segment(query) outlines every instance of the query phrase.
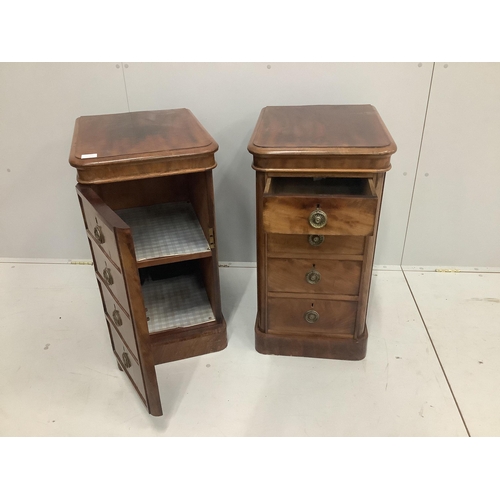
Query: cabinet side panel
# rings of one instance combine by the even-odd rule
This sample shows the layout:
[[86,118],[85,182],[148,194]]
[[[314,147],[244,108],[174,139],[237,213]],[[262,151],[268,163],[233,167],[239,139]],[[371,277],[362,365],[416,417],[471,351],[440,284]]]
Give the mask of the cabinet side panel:
[[151,348],[148,327],[140,280],[136,262],[131,233],[130,230],[125,230],[115,229],[116,235],[121,257],[123,271],[128,293],[133,321],[135,329],[143,379],[146,392],[149,412],[154,416],[158,416],[162,415],[162,410],[158,387],[153,354]]
[[210,242],[211,237],[213,244],[211,245],[212,257],[200,260],[206,290],[216,319],[219,323],[223,321],[220,293],[220,286],[218,262],[218,256],[217,231],[215,217],[214,191],[213,182],[212,171],[203,172],[189,175],[189,186],[190,200],[195,211],[206,238]]
[[359,298],[359,304],[356,321],[355,338],[361,338],[365,333],[365,324],[372,274],[377,234],[381,208],[385,178],[386,173],[381,173],[374,176],[375,186],[378,199],[378,204],[375,217],[375,222],[373,236],[366,237],[365,248]]
[[263,220],[263,194],[267,176],[265,173],[256,171],[256,215],[257,229],[256,233],[257,257],[257,290],[258,298],[257,302],[258,306],[257,321],[258,326],[261,331],[267,332],[267,246],[266,235],[264,231]]

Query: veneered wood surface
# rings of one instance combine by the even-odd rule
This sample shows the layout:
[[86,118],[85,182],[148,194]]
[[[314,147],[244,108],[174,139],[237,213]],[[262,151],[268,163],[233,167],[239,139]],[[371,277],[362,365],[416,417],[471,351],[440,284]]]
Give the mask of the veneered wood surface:
[[309,334],[307,335],[300,335],[294,334],[286,335],[281,333],[277,334],[269,332],[265,333],[255,324],[255,345],[256,349],[259,353],[266,354],[320,358],[347,360],[361,360],[366,356],[367,340],[367,330],[365,329],[363,336],[357,339],[351,338]]
[[360,290],[359,305],[357,316],[355,336],[358,337],[362,336],[365,328],[366,317],[367,311],[373,264],[376,244],[376,237],[377,233],[384,187],[386,173],[378,173],[375,179],[375,188],[379,201],[375,218],[375,222],[373,235],[366,238],[366,242],[363,263],[362,278]]
[[267,175],[263,172],[256,171],[256,234],[257,268],[257,325],[263,330],[267,331],[267,253],[266,248],[268,235],[265,232],[263,226],[263,194]]
[[[106,288],[113,299],[130,315],[135,333],[141,376],[146,397],[140,392],[140,384],[136,384],[129,375],[141,398],[152,415],[159,416],[162,412],[150,342],[141,290],[140,281],[136,264],[134,248],[130,229],[115,212],[108,207],[92,188],[85,186],[77,185],[77,193],[81,198],[86,200],[99,215],[102,221],[112,231],[119,257],[119,266],[110,267],[114,281],[114,285],[106,285],[103,276],[103,269],[106,265],[107,256],[95,242],[93,238],[89,237],[89,242],[93,258],[94,266],[101,288]],[[117,345],[113,338],[113,328],[108,322],[112,343]],[[101,291],[105,311],[106,305]],[[118,358],[122,354],[115,352]],[[115,330],[114,335],[119,337]]]
[[[125,223],[112,211],[92,189],[82,186],[77,186],[77,191],[85,225],[89,236],[119,269],[120,261],[114,231],[114,227],[126,227]],[[95,238],[94,233],[96,226],[99,226],[105,241],[102,243]]]
[[[138,353],[136,343],[136,338],[132,322],[129,313],[112,297],[107,288],[99,279],[99,286],[104,304],[105,313],[108,320],[115,328],[125,344],[137,361],[138,361]],[[116,309],[123,324],[120,325],[116,324],[113,317],[113,313]]]
[[139,274],[136,265],[136,258],[130,229],[116,229],[116,234],[128,296],[130,300],[130,307],[136,336],[142,375],[147,397],[147,404],[149,412],[154,416],[158,416],[162,415],[162,410],[155,369],[154,364],[154,360],[149,333]]
[[226,324],[224,318],[219,322],[212,322],[206,325],[187,328],[177,329],[173,331],[156,334],[151,336],[152,347],[155,365],[219,351],[224,349],[227,345],[227,341]]
[[[212,171],[208,171],[196,174],[191,174],[189,183],[191,200],[201,226],[208,241],[210,241],[209,229],[213,231],[213,247],[211,250],[211,257],[199,260],[207,293],[215,318],[220,323],[224,322],[222,311],[220,292],[220,285],[218,261],[218,253],[217,232],[215,214],[214,189]],[[224,336],[226,331],[224,326]]]
[[292,173],[295,175],[331,175],[336,173],[344,175],[347,171],[351,175],[358,174],[363,175],[380,172],[387,171],[391,169],[390,155],[379,156],[302,156],[281,155],[274,157],[254,156],[252,167],[257,171],[263,171],[271,173],[274,175],[284,175]]
[[364,244],[364,237],[358,236],[334,236],[328,235],[324,236],[324,242],[317,246],[314,246],[309,243],[309,235],[303,234],[279,234],[271,233],[267,235],[267,251],[269,256],[296,255],[306,255],[310,258],[330,258],[331,255],[344,255],[360,256],[363,254]]
[[[105,285],[110,293],[123,308],[130,314],[130,310],[128,297],[123,274],[122,275],[122,270],[118,270],[110,264],[109,259],[104,255],[96,244],[91,240],[92,251],[95,270],[99,278]],[[112,280],[112,285],[106,280],[104,278],[106,267]]]
[[[190,172],[199,172],[215,168],[216,164],[214,155],[219,146],[188,109],[146,111],[108,115],[84,116],[76,120],[69,160],[70,164],[77,169],[77,181],[82,184],[99,184],[175,175]],[[96,157],[85,158],[89,154]]]
[[176,202],[189,201],[188,182],[188,175],[179,175],[156,178],[141,179],[132,181],[120,182],[115,182],[95,185],[86,188],[93,190],[112,210],[116,210],[146,206],[170,202]]
[[[312,295],[325,293],[347,295],[357,295],[359,291],[362,263],[357,261],[306,259],[287,259],[269,258],[267,263],[268,283],[268,290],[275,292],[296,292],[301,293],[306,292]],[[317,283],[311,284],[306,281],[306,274],[313,270],[320,275],[320,279]]]
[[[300,107],[264,108],[247,148],[253,155],[253,167],[256,173],[258,309],[255,330],[256,350],[261,353],[352,360],[365,358],[368,335],[365,322],[375,242],[385,171],[390,170],[390,157],[396,150],[395,144],[373,106],[310,106]],[[356,283],[357,295],[334,293],[335,280],[323,288],[320,294],[309,291],[324,281],[318,263],[331,262],[332,269],[340,263],[351,268],[330,273],[338,279],[347,279],[346,287],[353,287]],[[301,280],[296,270],[303,265],[299,263],[315,264],[323,279],[313,286]],[[325,212],[328,219],[324,228],[313,228],[309,222],[309,216],[317,207]],[[304,314],[311,309],[321,314],[317,322],[310,324],[305,321]],[[310,246],[307,235],[325,236],[324,242],[318,246]],[[352,178],[363,179],[356,183]]]
[[[269,233],[290,234],[348,235],[357,236],[367,236],[373,234],[378,201],[376,197],[337,197],[333,196],[320,198],[319,196],[281,196],[265,195],[263,199],[263,226],[265,231]],[[318,229],[311,226],[309,222],[309,216],[318,207],[327,214],[327,224],[322,228]]]
[[[313,298],[308,299],[304,298],[293,299],[289,298],[268,298],[268,331],[272,333],[282,333],[286,334],[297,333],[304,335],[311,333],[327,335],[344,335],[353,336],[356,318],[357,302],[353,301],[342,301],[324,300]],[[319,315],[319,319],[314,323],[308,323],[304,318],[304,314],[310,310],[315,310]]]
[[[84,165],[89,167],[110,158],[123,159],[144,159],[154,157],[172,157],[210,153],[214,153],[217,149],[217,144],[194,116],[187,108],[169,110],[145,111],[105,115],[85,116],[80,117],[76,120],[74,141],[70,155],[70,164],[75,167]],[[97,154],[95,158],[86,159],[81,156],[91,154]]]
[[[218,268],[213,186],[211,169],[216,167],[214,154],[219,147],[188,109],[82,117],[76,121],[69,164],[78,169],[79,183],[77,187],[98,279],[111,338],[120,369],[124,369],[151,414],[157,416],[162,415],[162,411],[154,363],[161,363],[221,350],[227,346],[226,325],[222,314]],[[192,328],[181,328],[149,335],[138,267],[151,267],[183,260],[198,263],[216,321]],[[137,263],[131,229],[113,210],[179,201],[191,201],[207,240],[213,232],[214,247],[210,251],[191,254],[181,260],[178,256],[158,259]],[[97,216],[105,228],[105,239],[114,244],[114,249],[108,250],[94,238],[92,220]],[[110,270],[115,282],[107,286],[102,276],[107,258],[114,267]],[[121,351],[127,348],[134,363],[128,372],[121,359]],[[112,315],[115,306],[121,310],[123,325],[114,327]],[[81,159],[82,154],[96,154],[96,158]],[[109,253],[115,255],[113,260],[109,259]],[[81,184],[93,184],[92,188]]]
[[248,146],[249,152],[256,155],[304,154],[309,155],[372,155],[391,154],[396,151],[395,143],[387,130],[376,109],[370,105],[313,105],[311,106],[268,106],[262,110]]
[[[111,325],[107,317],[108,325],[112,339],[115,354],[122,368],[129,376],[133,384],[144,402],[146,402],[146,394],[140,366],[123,341],[112,324]],[[123,358],[123,353],[127,354],[131,364],[130,368],[125,366],[125,361]]]

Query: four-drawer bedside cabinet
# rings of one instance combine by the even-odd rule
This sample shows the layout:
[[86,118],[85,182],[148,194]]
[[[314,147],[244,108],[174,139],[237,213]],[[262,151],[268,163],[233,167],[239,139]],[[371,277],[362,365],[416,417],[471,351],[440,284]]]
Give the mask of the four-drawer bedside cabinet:
[[163,415],[154,365],[222,350],[227,346],[226,324],[221,309],[212,170],[216,167],[215,156],[219,146],[188,109],[176,109],[81,117],[76,120],[69,162],[77,171],[77,191],[91,252],[112,348],[119,367],[127,376],[151,415]]
[[375,108],[370,105],[314,105],[310,106],[269,106],[262,110],[247,149],[253,156],[253,167],[256,173],[258,311],[255,328],[255,343],[258,353],[353,360],[361,360],[366,356],[367,338],[366,316],[378,223],[386,171],[391,168],[391,155],[396,152],[396,145]]

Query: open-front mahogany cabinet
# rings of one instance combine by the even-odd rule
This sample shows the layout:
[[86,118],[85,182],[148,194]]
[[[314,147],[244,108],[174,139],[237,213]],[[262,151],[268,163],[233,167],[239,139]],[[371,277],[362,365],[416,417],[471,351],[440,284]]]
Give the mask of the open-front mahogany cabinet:
[[226,324],[221,310],[212,170],[216,166],[214,154],[219,147],[188,109],[179,109],[81,117],[77,119],[69,161],[78,171],[77,193],[89,242],[111,343],[119,369],[123,371],[152,415],[162,415],[155,365],[221,350],[227,346]]

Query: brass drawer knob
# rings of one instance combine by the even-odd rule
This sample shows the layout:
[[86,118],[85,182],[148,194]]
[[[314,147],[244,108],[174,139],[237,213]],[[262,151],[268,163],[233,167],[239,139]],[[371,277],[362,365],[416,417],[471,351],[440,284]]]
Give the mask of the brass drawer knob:
[[310,214],[309,218],[309,222],[312,227],[317,228],[323,228],[327,223],[327,216],[325,212],[320,209],[316,209]]
[[131,361],[130,360],[129,356],[127,352],[123,352],[122,355],[122,359],[123,363],[126,368],[130,368],[132,365]]
[[104,280],[111,286],[112,284],[113,286],[114,280],[111,274],[111,270],[107,267],[107,264],[105,264],[105,268],[103,272],[103,276]]
[[324,241],[324,236],[322,235],[309,235],[308,240],[310,245],[313,246],[317,246],[321,245]]
[[102,244],[105,242],[105,238],[101,227],[98,223],[97,218],[96,219],[96,225],[94,228],[94,236],[99,243]]
[[120,312],[116,309],[116,305],[115,308],[112,314],[113,320],[116,326],[120,327],[121,325],[122,327],[123,322],[121,318]]
[[315,323],[319,318],[319,313],[313,310],[310,310],[305,313],[304,318],[308,323]]
[[319,272],[315,270],[312,270],[307,273],[306,274],[306,281],[310,284],[316,284],[320,281],[321,277],[321,276]]

